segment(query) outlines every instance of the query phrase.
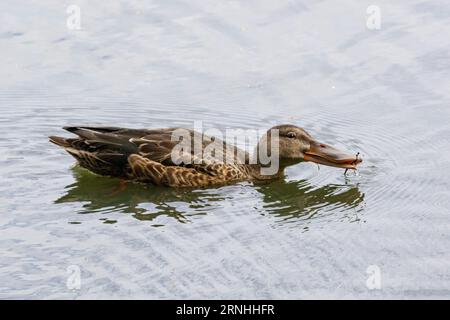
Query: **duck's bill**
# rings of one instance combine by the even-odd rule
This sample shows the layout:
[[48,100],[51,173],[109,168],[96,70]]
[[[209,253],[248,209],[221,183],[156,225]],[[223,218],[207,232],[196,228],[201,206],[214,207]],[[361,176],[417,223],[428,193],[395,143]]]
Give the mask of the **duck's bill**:
[[359,156],[359,154],[351,154],[347,152],[340,150],[329,145],[313,141],[310,148],[304,155],[304,160],[324,165],[342,168],[349,169],[356,169],[357,165],[363,161]]

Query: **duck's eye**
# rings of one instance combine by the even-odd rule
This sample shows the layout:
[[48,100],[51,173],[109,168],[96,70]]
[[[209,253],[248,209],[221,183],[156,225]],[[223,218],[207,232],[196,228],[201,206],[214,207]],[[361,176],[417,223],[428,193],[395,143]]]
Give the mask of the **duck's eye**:
[[287,132],[287,137],[290,138],[295,138],[296,136],[297,135],[293,132],[289,132],[288,134]]

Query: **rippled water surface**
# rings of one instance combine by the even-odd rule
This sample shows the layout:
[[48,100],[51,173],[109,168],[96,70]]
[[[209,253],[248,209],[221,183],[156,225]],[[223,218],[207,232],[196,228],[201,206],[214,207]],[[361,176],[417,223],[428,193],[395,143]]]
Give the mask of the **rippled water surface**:
[[[369,30],[366,25],[368,1],[242,1],[111,1],[107,2],[70,1],[81,8],[81,30],[67,30],[66,1],[0,2],[0,56],[2,63],[0,70],[0,298],[446,298],[450,298],[450,126],[450,4],[445,1],[376,1],[381,10],[381,30]],[[136,127],[192,126],[194,120],[202,120],[205,127],[266,129],[275,124],[292,123],[305,128],[319,140],[363,154],[364,161],[358,173],[344,176],[341,169],[304,164],[288,168],[285,179],[262,185],[246,183],[210,189],[184,190],[129,184],[122,190],[118,180],[96,176],[75,166],[72,158],[46,140],[48,135],[65,135],[62,125],[106,125]],[[74,266],[81,271],[81,288],[71,288],[71,272]],[[373,289],[373,276],[381,280],[379,289]]]

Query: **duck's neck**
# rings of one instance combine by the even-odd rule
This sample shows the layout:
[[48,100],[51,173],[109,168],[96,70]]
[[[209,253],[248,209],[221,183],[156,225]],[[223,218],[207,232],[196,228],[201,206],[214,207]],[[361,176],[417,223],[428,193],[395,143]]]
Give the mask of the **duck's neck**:
[[277,171],[274,173],[267,173],[268,169],[268,167],[260,164],[251,164],[246,166],[249,171],[249,174],[256,180],[269,180],[281,178],[284,176],[284,171],[285,167],[279,167]]
[[251,163],[245,166],[248,173],[250,175],[256,180],[268,180],[282,178],[284,175],[284,170],[286,166],[282,165],[278,160],[277,162],[271,161],[267,164],[261,163],[258,151],[258,146],[254,152],[249,159]]

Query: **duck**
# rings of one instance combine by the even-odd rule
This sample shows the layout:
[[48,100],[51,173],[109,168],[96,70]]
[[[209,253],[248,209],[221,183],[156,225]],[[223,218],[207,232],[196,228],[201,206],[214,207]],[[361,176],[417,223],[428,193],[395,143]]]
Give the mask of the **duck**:
[[[136,129],[112,127],[70,126],[62,128],[78,137],[68,138],[50,135],[49,141],[60,147],[76,159],[79,165],[97,175],[121,178],[124,181],[132,181],[170,187],[202,187],[217,186],[246,181],[253,182],[269,181],[282,178],[287,167],[304,162],[311,162],[323,165],[354,170],[362,161],[360,155],[340,150],[330,145],[317,141],[303,128],[290,124],[272,126],[260,139],[253,154],[221,140],[187,128]],[[212,142],[215,146],[213,152],[209,152]],[[181,141],[188,142],[182,145]]]

